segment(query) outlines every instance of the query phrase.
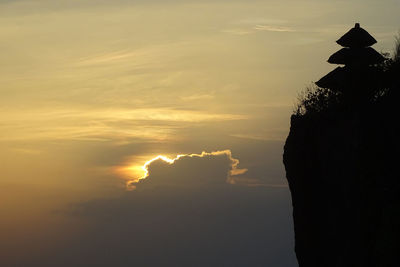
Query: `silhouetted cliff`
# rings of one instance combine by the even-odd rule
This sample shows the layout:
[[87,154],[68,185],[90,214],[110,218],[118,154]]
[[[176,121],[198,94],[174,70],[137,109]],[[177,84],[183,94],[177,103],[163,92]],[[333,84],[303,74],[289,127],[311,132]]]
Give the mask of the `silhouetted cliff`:
[[[400,199],[399,152],[400,134],[398,125],[400,116],[400,61],[399,54],[393,59],[374,67],[379,69],[380,75],[375,78],[374,93],[363,98],[357,103],[353,103],[354,95],[350,98],[341,92],[333,92],[328,89],[317,88],[307,94],[301,102],[299,110],[291,117],[291,129],[285,145],[283,158],[292,197],[295,232],[295,248],[300,267],[385,266],[400,266],[399,252],[400,246]],[[360,84],[357,90],[361,90],[366,84]],[[307,104],[318,108],[309,108]]]

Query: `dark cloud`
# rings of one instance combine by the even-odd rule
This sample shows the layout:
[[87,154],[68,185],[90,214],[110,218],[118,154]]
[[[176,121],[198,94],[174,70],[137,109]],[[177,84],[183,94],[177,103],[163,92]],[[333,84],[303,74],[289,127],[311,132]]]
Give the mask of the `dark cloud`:
[[232,157],[229,150],[217,152],[182,156],[172,164],[158,159],[149,164],[149,176],[137,185],[137,190],[124,192],[121,196],[111,199],[99,199],[74,205],[70,213],[73,217],[86,222],[87,230],[76,238],[62,245],[50,253],[52,255],[36,262],[37,266],[212,266],[265,266],[288,267],[297,266],[294,255],[293,238],[289,193],[287,188],[251,187],[228,183],[227,179],[232,176],[232,170],[238,169],[238,161]]
[[[51,250],[41,248],[42,238],[29,238],[30,245],[21,245],[19,251],[25,251],[12,264],[1,266],[56,266],[61,267],[78,266],[216,266],[261,266],[292,267],[296,266],[294,251],[294,238],[291,214],[291,206],[288,188],[252,187],[229,183],[229,178],[247,178],[280,173],[280,168],[273,170],[271,161],[280,160],[282,147],[280,143],[267,143],[255,140],[235,146],[233,156],[228,150],[200,155],[188,155],[181,157],[172,164],[157,160],[149,164],[149,176],[133,191],[125,192],[115,198],[104,198],[73,204],[68,212],[62,212],[74,223],[66,224],[67,228],[57,228],[61,237],[51,234],[46,244],[51,244]],[[132,144],[121,146],[108,153],[108,144],[104,144],[95,151],[98,156],[95,163],[114,163],[113,157],[121,158],[132,153],[140,154],[147,146]],[[27,252],[32,246],[40,248],[33,259]],[[232,176],[232,169],[240,170],[244,168],[250,168],[246,173]],[[185,146],[177,149],[185,152],[196,151]],[[154,144],[154,151],[162,150],[160,145]],[[81,160],[87,156],[79,154],[77,160]],[[217,143],[221,146],[230,139]],[[211,142],[210,147],[219,147]],[[71,143],[64,146],[70,149]],[[270,173],[263,169],[270,168]],[[270,158],[264,154],[271,154]]]
[[[99,200],[80,204],[75,210],[75,215],[84,218],[90,222],[87,232],[80,235],[78,239],[53,254],[49,261],[58,266],[273,266],[282,267],[296,266],[293,251],[293,235],[290,214],[290,203],[287,188],[260,188],[238,187],[227,184],[226,187],[201,188],[201,190],[192,190],[172,188],[154,189],[146,191],[132,191],[117,199]],[[52,265],[46,262],[40,266]]]
[[200,154],[190,154],[177,156],[175,159],[171,159],[161,156],[158,157],[149,162],[144,166],[147,170],[146,178],[135,182],[129,184],[140,189],[147,187],[178,186],[190,187],[191,186],[203,186],[224,185],[227,183],[235,183],[235,176],[245,173],[248,169],[242,169],[238,168],[239,160],[232,157],[232,154],[230,150],[221,150],[223,151],[207,152],[203,152]]

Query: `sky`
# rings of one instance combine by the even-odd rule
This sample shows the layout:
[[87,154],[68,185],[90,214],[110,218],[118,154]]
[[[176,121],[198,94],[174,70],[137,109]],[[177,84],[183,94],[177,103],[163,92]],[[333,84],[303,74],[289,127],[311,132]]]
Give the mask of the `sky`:
[[399,0],[330,1],[312,0],[251,1],[237,0],[192,1],[174,0],[57,0],[0,0],[0,237],[0,266],[238,266],[296,266],[290,195],[282,162],[283,145],[290,128],[290,117],[300,92],[334,68],[325,60],[340,48],[335,41],[358,22],[379,41],[374,47],[378,52],[391,52],[400,29]]

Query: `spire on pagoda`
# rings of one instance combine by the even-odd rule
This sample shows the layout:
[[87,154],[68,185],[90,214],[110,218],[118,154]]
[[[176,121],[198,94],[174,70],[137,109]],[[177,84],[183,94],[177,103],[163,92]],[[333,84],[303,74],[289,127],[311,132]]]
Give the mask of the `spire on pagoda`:
[[336,42],[343,47],[353,48],[362,47],[368,47],[373,45],[377,42],[374,37],[371,36],[367,31],[362,28],[361,28],[359,23],[356,23],[354,28],[351,29],[338,40]]
[[358,82],[355,79],[356,76],[361,77],[356,73],[360,74],[361,70],[365,70],[372,66],[383,62],[386,59],[371,46],[377,42],[367,31],[360,27],[360,23],[356,23],[354,28],[351,29],[338,40],[336,42],[344,48],[341,49],[329,57],[328,62],[332,64],[340,64],[345,66],[343,67],[338,67],[326,75],[316,82],[316,85],[320,87],[338,91],[348,90],[348,87]]

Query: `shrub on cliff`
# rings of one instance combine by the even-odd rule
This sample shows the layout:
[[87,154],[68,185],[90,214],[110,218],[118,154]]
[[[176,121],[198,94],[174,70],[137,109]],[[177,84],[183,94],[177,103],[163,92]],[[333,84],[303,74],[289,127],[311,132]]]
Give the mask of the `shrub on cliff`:
[[301,92],[298,98],[298,103],[295,109],[294,114],[300,116],[319,113],[326,111],[331,110],[339,106],[341,102],[340,99],[340,93],[327,89],[321,88],[315,85],[311,85]]
[[377,102],[393,101],[393,96],[398,96],[400,88],[400,34],[396,38],[393,56],[382,63],[372,66],[370,69],[372,75],[365,75],[365,80],[361,82],[360,88],[354,90],[354,92],[345,94],[341,91],[322,88],[315,85],[311,85],[304,90],[299,96],[294,111],[294,116],[303,116],[327,113],[331,114],[340,111],[348,112],[352,106],[358,108],[367,108]]

